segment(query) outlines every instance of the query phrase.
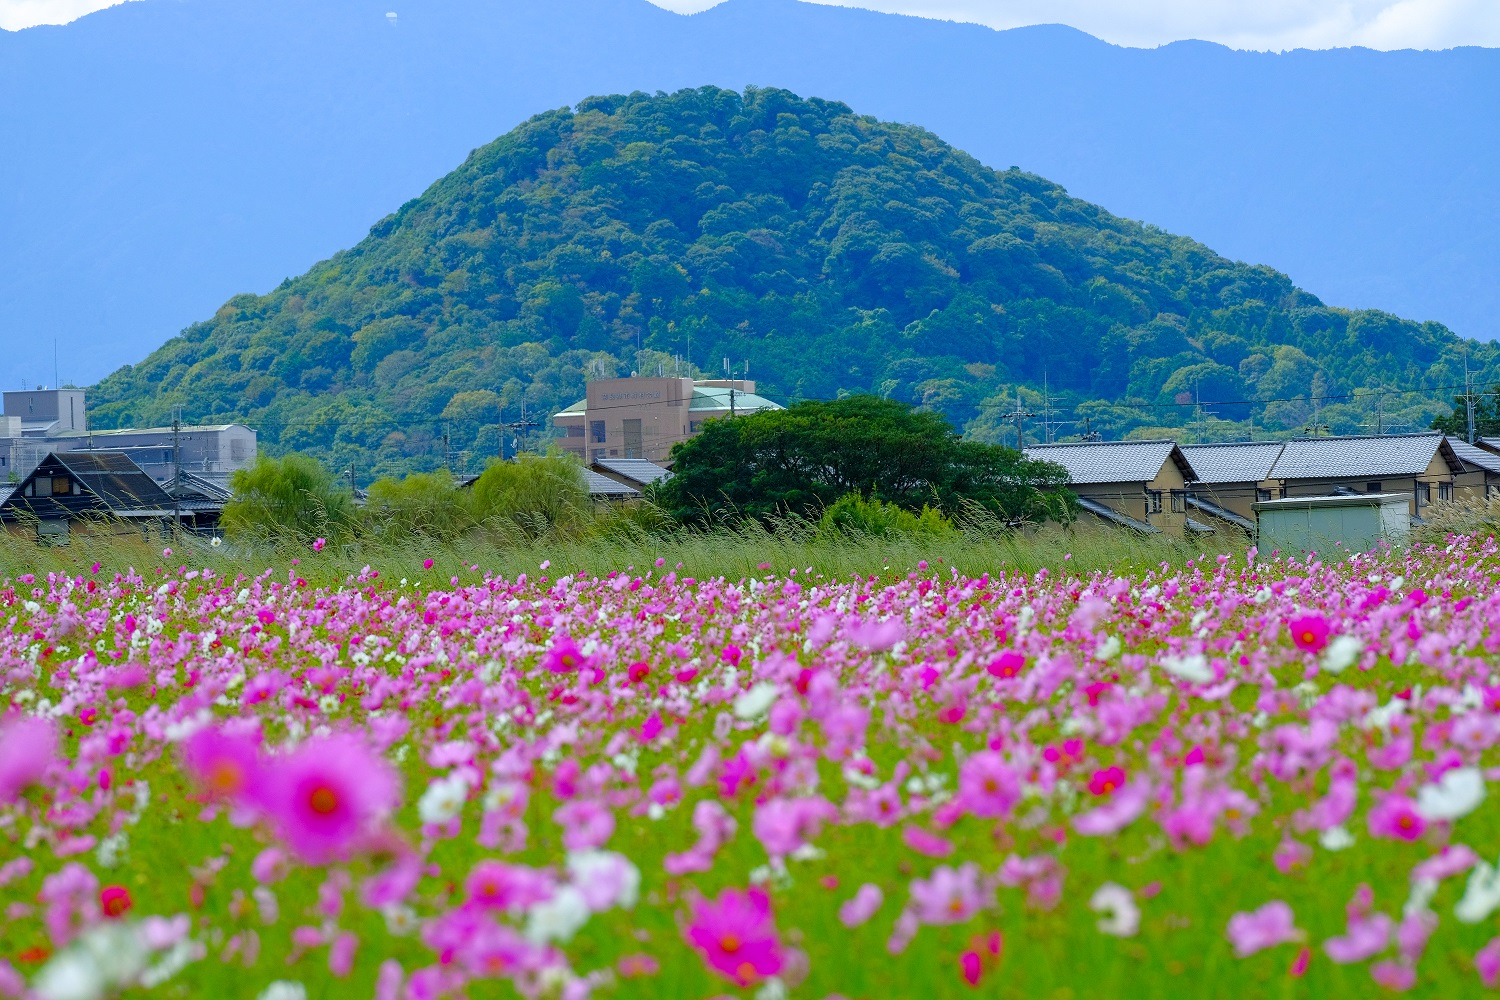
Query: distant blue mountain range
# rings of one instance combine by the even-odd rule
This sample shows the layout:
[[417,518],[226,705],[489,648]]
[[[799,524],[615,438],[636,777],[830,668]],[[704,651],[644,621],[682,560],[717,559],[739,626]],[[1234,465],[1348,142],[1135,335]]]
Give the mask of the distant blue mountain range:
[[361,238],[371,225],[460,163],[466,154],[539,111],[609,92],[755,84],[844,101],[866,113],[925,126],[994,167],[1023,166],[1116,213],[1197,238],[1230,257],[1272,265],[1332,305],[1379,308],[1488,340],[1500,332],[1500,49],[1384,53],[1360,50],[1251,54],[1191,41],[1152,50],[1121,49],[1062,26],[1006,31],[780,0],[735,0],[688,18],[637,0],[317,0],[138,0],[59,26],[0,33],[0,384],[52,382],[55,338],[61,379],[84,384],[139,358],[240,291],[262,292]]

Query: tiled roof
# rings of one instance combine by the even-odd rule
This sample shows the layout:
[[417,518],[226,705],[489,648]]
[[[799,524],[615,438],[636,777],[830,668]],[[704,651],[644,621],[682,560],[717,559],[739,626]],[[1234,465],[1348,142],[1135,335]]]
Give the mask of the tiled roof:
[[1270,478],[1286,480],[1376,477],[1417,475],[1425,472],[1435,454],[1444,444],[1442,433],[1434,432],[1419,434],[1295,439],[1287,442],[1270,473]]
[[1070,483],[1080,485],[1115,483],[1148,482],[1156,478],[1163,466],[1170,460],[1177,462],[1186,479],[1195,479],[1193,467],[1173,441],[1166,440],[1070,443],[1032,446],[1025,450],[1026,457],[1056,463],[1068,470]]
[[127,456],[119,452],[101,451],[97,452],[66,452],[54,453],[53,457],[78,478],[81,483],[103,500],[115,514],[131,510],[158,510],[172,508],[172,500],[155,481]]
[[1233,443],[1182,445],[1182,449],[1198,476],[1198,481],[1207,484],[1220,484],[1264,481],[1270,477],[1270,471],[1283,450],[1283,442],[1237,442]]
[[608,471],[637,483],[645,485],[672,478],[672,472],[652,462],[642,459],[620,459],[616,458],[606,459],[595,460],[594,464]]
[[639,491],[627,485],[588,469],[584,469],[583,473],[586,481],[590,497],[626,498],[640,496]]
[[1461,439],[1449,436],[1447,442],[1461,460],[1468,464],[1490,472],[1500,473],[1500,455],[1475,445],[1471,445]]
[[1162,532],[1160,528],[1140,521],[1123,514],[1103,504],[1088,498],[1081,497],[1077,500],[1083,509],[1111,523],[1136,530],[1141,532],[1154,534]]

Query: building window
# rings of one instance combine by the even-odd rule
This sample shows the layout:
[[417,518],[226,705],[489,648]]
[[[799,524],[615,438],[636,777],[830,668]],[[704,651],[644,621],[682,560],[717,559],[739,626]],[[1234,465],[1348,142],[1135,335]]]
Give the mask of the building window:
[[70,479],[66,477],[53,477],[50,484],[52,495],[69,495],[73,492]]
[[1418,507],[1431,504],[1431,488],[1429,483],[1418,483],[1416,487],[1416,494]]
[[580,424],[575,425],[566,425],[566,436],[571,438],[574,437],[582,438],[584,435],[584,427]]
[[1443,482],[1439,484],[1439,501],[1451,501],[1452,497],[1452,483]]
[[1170,494],[1171,511],[1174,513],[1181,513],[1185,512],[1185,491],[1172,490]]
[[619,453],[618,449],[609,449],[609,453],[610,457],[618,457]]
[[625,457],[638,459],[643,457],[643,431],[641,419],[635,418],[622,420],[622,429]]
[[172,451],[170,448],[162,449],[162,456],[161,461],[164,463],[168,463],[172,462]]
[[1269,489],[1257,488],[1255,492],[1257,501],[1261,502],[1270,501],[1272,498],[1272,491]]
[[1147,510],[1148,514],[1161,514],[1163,507],[1163,502],[1162,491],[1158,490],[1147,490]]
[[1366,487],[1366,492],[1370,494],[1377,494],[1383,492],[1383,483],[1378,481],[1367,482]]
[[699,432],[702,425],[701,421],[689,421],[689,433],[696,434]]
[[590,440],[594,443],[603,444],[606,440],[606,435],[605,422],[601,420],[589,422]]

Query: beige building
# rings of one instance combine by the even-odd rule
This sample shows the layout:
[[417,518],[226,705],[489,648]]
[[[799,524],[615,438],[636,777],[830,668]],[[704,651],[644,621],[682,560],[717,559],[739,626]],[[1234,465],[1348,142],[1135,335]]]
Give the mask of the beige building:
[[672,446],[699,433],[706,420],[782,408],[777,404],[756,394],[754,380],[699,380],[664,377],[636,377],[589,381],[584,399],[553,416],[558,445],[587,464],[613,459],[642,459],[656,463],[666,463]]
[[1271,471],[1285,447],[1280,441],[1246,442],[1183,445],[1182,450],[1198,476],[1186,501],[1190,509],[1215,521],[1225,522],[1253,535],[1256,530],[1256,503],[1272,500],[1277,484],[1270,479]]
[[1467,468],[1440,432],[1358,437],[1319,437],[1288,440],[1268,477],[1279,484],[1278,497],[1302,497],[1357,494],[1399,493],[1408,497],[1410,516],[1419,518],[1428,505],[1437,501],[1454,499],[1456,484]]
[[1188,517],[1188,485],[1197,478],[1193,467],[1180,448],[1170,440],[1091,442],[1028,446],[1026,457],[1053,462],[1069,472],[1069,489],[1077,495],[1083,508],[1103,521],[1149,533],[1162,532],[1182,537],[1187,531],[1208,532],[1214,529]]
[[1466,471],[1456,479],[1454,492],[1457,500],[1467,502],[1480,501],[1500,491],[1500,454],[1483,445],[1483,439],[1478,443],[1471,445],[1461,439],[1450,436],[1446,440],[1462,462]]

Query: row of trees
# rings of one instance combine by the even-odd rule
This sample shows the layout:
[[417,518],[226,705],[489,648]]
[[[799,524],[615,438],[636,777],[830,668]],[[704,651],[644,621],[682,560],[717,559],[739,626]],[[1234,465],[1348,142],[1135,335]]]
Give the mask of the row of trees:
[[600,508],[591,503],[582,468],[571,456],[523,454],[512,461],[494,462],[471,484],[460,486],[446,470],[375,481],[362,508],[318,460],[300,454],[264,458],[232,479],[236,497],[225,509],[224,525],[232,537],[259,542],[370,539],[396,544],[419,536],[448,542],[479,531],[505,541],[612,531],[655,531],[789,517],[818,522],[824,531],[878,535],[940,533],[953,530],[952,519],[981,517],[1008,525],[1071,517],[1075,508],[1061,467],[1028,459],[1006,448],[963,440],[941,416],[873,396],[856,396],[709,422],[701,434],[674,447],[674,477],[655,487],[640,504]]

